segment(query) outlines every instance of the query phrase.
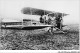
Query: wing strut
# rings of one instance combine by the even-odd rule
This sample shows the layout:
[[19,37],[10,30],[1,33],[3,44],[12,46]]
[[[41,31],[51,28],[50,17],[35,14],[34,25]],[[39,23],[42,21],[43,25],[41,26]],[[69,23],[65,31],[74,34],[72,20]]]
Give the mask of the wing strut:
[[[30,12],[32,16],[32,9],[30,7]],[[31,22],[32,24],[32,20],[31,18]]]

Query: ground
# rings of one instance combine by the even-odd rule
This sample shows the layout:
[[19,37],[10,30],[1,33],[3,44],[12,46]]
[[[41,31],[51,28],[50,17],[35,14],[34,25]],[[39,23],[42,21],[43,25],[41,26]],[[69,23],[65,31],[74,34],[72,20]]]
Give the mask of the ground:
[[29,30],[31,31],[23,30],[11,30],[1,29],[0,38],[0,50],[78,50],[79,48],[79,25],[69,25],[67,26],[71,29],[65,30],[67,29],[63,30],[68,33],[55,33],[51,34],[48,32],[41,29],[37,30],[32,30],[34,31]]

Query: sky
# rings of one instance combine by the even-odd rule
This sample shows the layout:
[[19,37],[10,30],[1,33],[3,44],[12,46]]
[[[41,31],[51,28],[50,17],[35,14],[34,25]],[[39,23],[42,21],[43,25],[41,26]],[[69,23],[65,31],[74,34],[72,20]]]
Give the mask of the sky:
[[[30,19],[39,20],[39,16],[33,15],[26,15],[22,13],[21,14],[21,10],[25,7],[31,7],[40,9],[44,9],[45,10],[59,12],[69,14],[68,16],[63,17],[63,20],[64,24],[78,24],[79,22],[79,0],[0,0],[0,18],[4,18],[4,21],[12,21],[17,20],[15,21],[20,21],[24,18],[28,19],[29,18]],[[12,19],[14,20],[11,20]]]

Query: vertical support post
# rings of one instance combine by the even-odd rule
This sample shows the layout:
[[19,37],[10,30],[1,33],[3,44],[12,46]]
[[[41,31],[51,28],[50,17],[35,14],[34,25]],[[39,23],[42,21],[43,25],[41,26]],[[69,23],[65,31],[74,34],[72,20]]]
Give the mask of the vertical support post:
[[[45,17],[44,18],[44,25],[45,23]],[[45,16],[45,11],[44,10],[44,14]]]
[[23,28],[23,17],[22,19],[22,23],[19,25],[22,25]]
[[[32,9],[30,7],[30,12],[32,16]],[[32,18],[31,20],[31,25],[32,23]]]

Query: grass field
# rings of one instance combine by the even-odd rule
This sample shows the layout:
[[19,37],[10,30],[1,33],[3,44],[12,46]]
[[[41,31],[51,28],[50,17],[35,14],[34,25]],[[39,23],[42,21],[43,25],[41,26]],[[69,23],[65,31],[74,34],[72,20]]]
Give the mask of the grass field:
[[1,29],[0,38],[0,50],[78,50],[79,48],[79,25],[69,25],[67,26],[71,29],[67,30],[65,30],[67,29],[63,30],[68,32],[63,34],[64,33],[54,33],[53,35],[46,31],[39,29],[41,30],[26,31],[28,30],[11,30]]

